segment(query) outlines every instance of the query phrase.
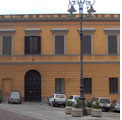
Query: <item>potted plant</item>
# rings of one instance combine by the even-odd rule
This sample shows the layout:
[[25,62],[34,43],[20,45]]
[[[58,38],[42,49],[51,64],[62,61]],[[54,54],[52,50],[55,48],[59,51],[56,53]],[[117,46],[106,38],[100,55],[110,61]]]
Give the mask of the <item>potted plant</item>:
[[92,117],[101,117],[102,115],[102,111],[100,106],[100,102],[99,102],[96,100],[94,100],[92,106],[93,110],[92,108],[91,113]]
[[86,102],[87,115],[91,115],[92,106],[93,102],[94,101],[90,100]]
[[73,102],[71,101],[66,101],[65,113],[67,114],[71,114]]
[[82,105],[82,101],[80,100],[76,100],[76,103],[74,103],[72,109],[72,113],[71,111],[72,116],[76,117],[80,117],[83,116]]

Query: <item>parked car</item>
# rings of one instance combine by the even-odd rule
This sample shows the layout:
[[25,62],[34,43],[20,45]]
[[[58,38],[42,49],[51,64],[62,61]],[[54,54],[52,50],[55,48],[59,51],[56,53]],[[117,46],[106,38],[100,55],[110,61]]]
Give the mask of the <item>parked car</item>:
[[49,99],[48,103],[49,101],[49,105],[54,106],[52,107],[59,105],[61,106],[62,105],[65,107],[66,96],[63,94],[53,94]]
[[114,112],[120,112],[120,100],[116,100],[112,102],[111,105],[111,109],[110,110]]
[[[99,102],[99,106],[101,107],[102,111],[106,111],[106,112],[110,111],[111,101],[109,98],[99,97],[95,97],[91,99],[94,101],[94,100],[98,102]],[[94,102],[93,103],[94,105]]]
[[16,90],[12,90],[8,98],[8,102],[9,104],[12,103],[16,103],[21,104],[21,95],[20,91]]
[[68,101],[73,101],[71,102],[76,103],[76,100],[80,99],[80,96],[78,95],[74,95],[70,96],[67,100]]

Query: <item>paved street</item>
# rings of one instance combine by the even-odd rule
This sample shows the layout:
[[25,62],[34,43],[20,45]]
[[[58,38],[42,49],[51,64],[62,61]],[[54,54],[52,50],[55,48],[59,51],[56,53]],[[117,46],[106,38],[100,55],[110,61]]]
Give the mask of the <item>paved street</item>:
[[24,101],[24,103],[20,105],[18,104],[10,104],[4,103],[0,104],[0,120],[119,120],[120,118],[120,113],[107,112],[103,112],[101,118],[97,117],[86,116],[80,117],[73,117],[70,115],[66,115],[65,112],[65,108],[56,107],[52,107],[45,104],[43,105],[38,104],[40,103],[25,103]]
[[0,108],[0,120],[39,120],[41,119],[36,119],[32,117],[24,116],[26,115],[18,114],[13,112],[2,110]]

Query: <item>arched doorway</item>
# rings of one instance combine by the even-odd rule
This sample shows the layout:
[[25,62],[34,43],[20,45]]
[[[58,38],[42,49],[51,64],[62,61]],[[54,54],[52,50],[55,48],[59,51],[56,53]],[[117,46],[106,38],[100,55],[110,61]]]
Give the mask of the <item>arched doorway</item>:
[[27,72],[25,76],[25,101],[41,101],[41,77],[39,72],[35,70],[31,70]]

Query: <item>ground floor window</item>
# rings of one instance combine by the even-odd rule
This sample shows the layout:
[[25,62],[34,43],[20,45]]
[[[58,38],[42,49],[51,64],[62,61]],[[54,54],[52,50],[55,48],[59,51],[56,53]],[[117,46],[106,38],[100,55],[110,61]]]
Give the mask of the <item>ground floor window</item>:
[[87,94],[92,94],[92,78],[84,78],[83,82],[84,86],[84,93]]
[[64,82],[65,81],[64,78],[56,78],[55,81],[55,92],[61,94],[62,93],[63,95],[65,91]]
[[118,78],[109,78],[109,93],[111,94],[118,93]]

